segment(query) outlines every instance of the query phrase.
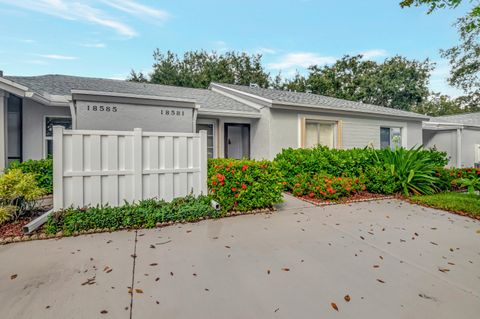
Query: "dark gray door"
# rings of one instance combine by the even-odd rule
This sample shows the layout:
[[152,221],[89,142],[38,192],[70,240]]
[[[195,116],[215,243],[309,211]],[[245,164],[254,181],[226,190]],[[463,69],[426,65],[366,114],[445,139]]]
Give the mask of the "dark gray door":
[[230,158],[240,159],[245,158],[250,158],[250,124],[225,124],[225,157]]

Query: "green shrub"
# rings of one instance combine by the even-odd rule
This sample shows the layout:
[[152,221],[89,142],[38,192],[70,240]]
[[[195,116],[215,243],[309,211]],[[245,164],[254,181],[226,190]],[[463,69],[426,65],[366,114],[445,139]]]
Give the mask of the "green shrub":
[[375,151],[369,148],[361,149],[352,149],[344,150],[332,149],[322,146],[306,149],[285,149],[275,157],[275,161],[287,183],[287,189],[291,190],[293,186],[293,179],[299,174],[307,173],[313,175],[319,173],[323,173],[335,176],[360,176],[365,172],[366,168],[374,164],[375,160]]
[[30,173],[24,173],[18,169],[12,169],[0,176],[0,206],[13,206],[16,208],[11,217],[16,220],[27,212],[34,210],[36,206],[36,202],[35,200],[44,195],[45,191],[41,188],[37,186],[37,183],[34,175]]
[[221,205],[223,212],[232,210],[247,211],[254,209],[271,207],[282,200],[283,181],[280,172],[274,163],[269,161],[239,160],[229,159],[210,159],[208,166],[208,183],[210,196]]
[[438,163],[433,160],[431,153],[423,151],[419,147],[408,150],[402,148],[398,148],[394,150],[388,149],[381,150],[376,152],[377,164],[384,167],[389,170],[394,179],[394,183],[399,185],[402,193],[407,196],[410,194],[432,194],[439,190],[440,178],[436,175]]
[[466,187],[457,182],[462,179],[468,179],[473,181],[478,180],[480,181],[480,169],[476,168],[449,168],[447,169],[443,168],[439,168],[436,172],[436,176],[438,176],[440,180],[440,184],[439,185],[442,190],[447,191],[456,191],[465,189]]
[[34,174],[38,186],[44,189],[49,194],[53,193],[53,161],[50,155],[47,159],[35,160],[28,160],[23,162],[15,161],[11,162],[8,167],[6,171],[13,169],[20,169],[24,173],[30,173]]
[[70,235],[77,231],[82,231],[100,228],[114,230],[122,228],[136,228],[140,227],[149,228],[153,228],[158,223],[173,221],[194,221],[198,220],[202,217],[218,217],[222,214],[213,209],[210,205],[210,200],[208,196],[188,196],[183,198],[178,198],[169,203],[160,200],[150,199],[131,204],[127,203],[119,207],[100,206],[81,209],[75,209],[71,208],[56,212],[50,215],[44,229],[46,233],[53,234],[59,231],[63,231],[65,235]]
[[325,174],[316,174],[312,176],[309,174],[304,173],[302,174],[298,174],[294,179],[293,194],[298,197],[307,196],[311,198],[316,198],[328,200],[336,200],[353,195],[366,189],[363,177],[337,177]]
[[7,222],[12,219],[12,217],[14,214],[16,210],[16,207],[14,206],[0,206],[0,225],[1,225]]
[[389,195],[393,194],[397,192],[402,188],[398,181],[394,177],[389,169],[384,166],[377,166],[373,165],[365,169],[367,170],[365,172],[366,186],[367,190],[372,193],[382,194]]
[[480,179],[476,177],[470,179],[468,178],[464,178],[458,179],[453,181],[454,183],[459,185],[460,187],[464,188],[466,187],[469,194],[475,194],[475,191],[480,189]]

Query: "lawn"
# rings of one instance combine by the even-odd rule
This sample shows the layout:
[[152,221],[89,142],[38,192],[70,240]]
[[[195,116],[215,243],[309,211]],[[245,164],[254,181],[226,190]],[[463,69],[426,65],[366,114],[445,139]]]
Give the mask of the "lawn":
[[464,213],[470,215],[476,216],[480,216],[480,195],[461,193],[447,192],[445,193],[440,193],[432,195],[418,196],[414,196],[410,199],[416,203],[421,204],[440,209],[456,212]]

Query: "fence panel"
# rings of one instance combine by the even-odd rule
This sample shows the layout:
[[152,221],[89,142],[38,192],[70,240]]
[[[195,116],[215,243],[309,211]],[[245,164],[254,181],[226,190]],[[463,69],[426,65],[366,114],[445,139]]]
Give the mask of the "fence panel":
[[192,193],[196,195],[207,193],[207,134],[205,130],[198,133],[174,133],[144,132],[140,129],[128,131],[66,130],[59,125],[53,128],[54,204],[54,210],[70,207],[81,207],[101,205],[119,206],[125,201],[131,202],[149,198],[157,198],[169,201],[176,197],[184,196]]

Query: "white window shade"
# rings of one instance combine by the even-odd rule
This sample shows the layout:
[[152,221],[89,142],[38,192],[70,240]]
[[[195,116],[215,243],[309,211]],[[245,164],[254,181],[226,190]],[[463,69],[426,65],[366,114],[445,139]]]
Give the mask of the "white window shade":
[[313,122],[307,121],[305,128],[305,147],[309,148],[314,147],[318,145],[326,146],[333,149],[335,145],[334,140],[334,132],[335,124],[333,123]]

